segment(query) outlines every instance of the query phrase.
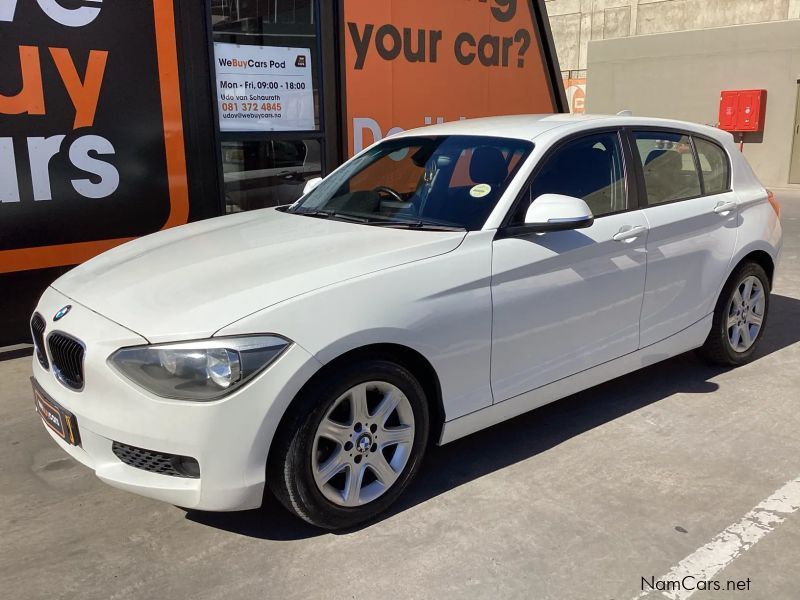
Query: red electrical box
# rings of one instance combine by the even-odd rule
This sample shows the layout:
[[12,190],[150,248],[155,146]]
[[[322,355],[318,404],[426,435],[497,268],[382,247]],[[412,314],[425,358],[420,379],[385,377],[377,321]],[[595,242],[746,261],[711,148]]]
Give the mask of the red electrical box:
[[763,132],[767,93],[767,90],[760,89],[758,90],[733,90],[721,92],[719,116],[719,128],[731,132]]

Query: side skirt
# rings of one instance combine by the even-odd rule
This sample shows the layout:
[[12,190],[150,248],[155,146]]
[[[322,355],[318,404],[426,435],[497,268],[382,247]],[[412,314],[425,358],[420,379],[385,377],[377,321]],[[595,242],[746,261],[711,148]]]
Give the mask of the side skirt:
[[547,404],[637,370],[699,347],[704,343],[711,328],[713,315],[709,314],[698,322],[664,340],[634,352],[495,404],[445,423],[439,442],[440,446]]

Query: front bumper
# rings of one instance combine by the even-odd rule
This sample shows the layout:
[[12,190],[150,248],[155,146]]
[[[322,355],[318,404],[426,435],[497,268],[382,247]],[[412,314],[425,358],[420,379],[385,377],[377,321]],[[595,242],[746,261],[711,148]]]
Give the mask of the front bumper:
[[[81,438],[81,446],[70,446],[43,424],[62,449],[93,470],[100,479],[115,487],[188,508],[219,511],[248,509],[260,506],[263,498],[267,454],[280,418],[300,388],[321,365],[305,350],[294,344],[263,372],[237,392],[221,400],[205,403],[170,400],[154,396],[123,378],[107,365],[107,359],[117,348],[148,343],[144,338],[49,288],[42,297],[37,308],[47,324],[45,335],[57,330],[75,337],[85,344],[84,372],[85,384],[81,392],[72,391],[57,380],[52,369],[46,370],[33,358],[33,376],[48,395],[76,416]],[[200,464],[200,477],[195,479],[153,473],[124,463],[111,450],[114,441],[144,449],[195,458]],[[72,310],[61,321],[53,322],[52,317],[65,304],[72,304]]]

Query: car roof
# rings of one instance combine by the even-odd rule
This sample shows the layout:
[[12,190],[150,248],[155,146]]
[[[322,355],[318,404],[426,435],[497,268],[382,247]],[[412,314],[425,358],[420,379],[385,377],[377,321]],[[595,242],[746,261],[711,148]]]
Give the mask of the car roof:
[[610,127],[633,126],[648,126],[665,127],[701,133],[718,139],[727,134],[716,128],[699,124],[675,120],[624,115],[579,115],[565,113],[555,114],[509,115],[451,121],[413,129],[396,134],[397,137],[424,135],[479,135],[531,140],[548,131],[558,128],[569,129],[565,133],[606,126]]

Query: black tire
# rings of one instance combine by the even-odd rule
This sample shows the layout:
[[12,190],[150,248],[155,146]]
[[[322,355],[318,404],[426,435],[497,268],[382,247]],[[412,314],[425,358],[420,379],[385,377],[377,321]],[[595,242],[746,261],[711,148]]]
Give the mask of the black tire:
[[[739,265],[730,276],[723,289],[717,302],[714,312],[712,328],[704,344],[697,352],[705,360],[715,365],[728,366],[736,366],[745,364],[751,361],[766,328],[769,313],[770,297],[770,286],[769,279],[764,269],[757,263],[748,261]],[[727,320],[727,312],[735,292],[744,279],[751,276],[756,277],[762,285],[765,295],[764,315],[760,329],[752,344],[747,350],[740,352],[735,351],[728,339]]]
[[[384,359],[369,359],[332,367],[305,387],[298,396],[280,426],[270,452],[267,468],[267,482],[275,497],[291,512],[314,526],[329,530],[346,529],[367,522],[386,510],[402,493],[418,471],[426,448],[430,423],[429,410],[424,390],[412,373],[403,366]],[[383,381],[398,387],[408,399],[414,414],[414,437],[409,457],[397,480],[380,496],[368,503],[357,507],[347,507],[336,505],[323,495],[315,482],[312,470],[312,455],[317,428],[335,401],[355,385],[371,381]]]

